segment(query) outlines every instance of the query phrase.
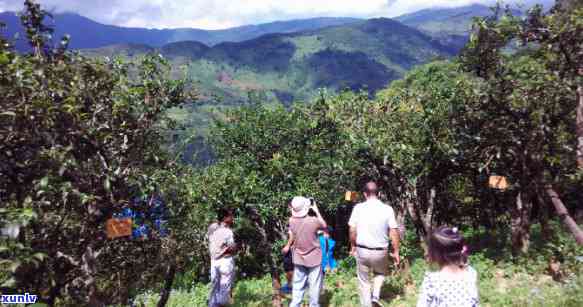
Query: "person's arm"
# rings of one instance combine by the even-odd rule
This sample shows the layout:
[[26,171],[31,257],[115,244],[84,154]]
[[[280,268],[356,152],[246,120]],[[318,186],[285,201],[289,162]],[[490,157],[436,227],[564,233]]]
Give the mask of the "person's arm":
[[393,252],[392,251],[391,256],[394,260],[397,267],[400,263],[399,246],[400,248],[400,236],[398,223],[397,223],[394,212],[392,208],[390,208],[389,213],[389,218],[388,222],[389,230],[389,236],[391,240]]
[[356,249],[357,231],[356,229],[358,217],[358,204],[352,211],[348,224],[349,226],[349,237],[351,246],[350,251],[350,255],[355,257],[356,253]]
[[356,241],[357,235],[356,226],[350,226],[349,234],[351,246],[350,253],[351,256],[355,256],[356,254]]
[[228,243],[229,245],[229,252],[234,253],[236,253],[239,249],[239,245],[236,243],[234,234],[231,229],[231,232]]
[[239,251],[239,247],[237,243],[236,243],[234,239],[234,235],[231,230],[231,234],[227,237],[225,242],[223,246],[225,246],[226,247],[224,251],[221,256],[230,255],[232,255],[238,252]]
[[322,229],[326,229],[327,228],[327,224],[326,222],[321,215],[318,208],[316,204],[314,203],[312,207],[311,207],[316,215],[316,217],[318,220]]
[[225,253],[228,254],[234,254],[239,251],[239,246],[235,243],[234,243],[230,245]]
[[286,244],[282,249],[282,253],[285,254],[287,254],[290,250],[291,246],[293,245],[294,239],[293,233],[290,230],[288,233],[288,240]]
[[390,240],[391,238],[393,253],[390,255],[394,258],[396,266],[400,264],[399,246],[400,248],[400,238],[399,229],[397,228],[392,228],[389,230]]

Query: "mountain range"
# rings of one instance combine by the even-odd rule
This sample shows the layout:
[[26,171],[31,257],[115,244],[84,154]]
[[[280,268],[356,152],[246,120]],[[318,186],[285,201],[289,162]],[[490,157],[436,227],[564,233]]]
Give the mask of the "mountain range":
[[[435,8],[419,11],[392,19],[384,18],[365,20],[353,18],[317,18],[276,22],[257,25],[250,25],[221,30],[128,28],[102,24],[76,14],[54,14],[52,21],[55,40],[68,33],[71,37],[70,47],[94,58],[121,57],[129,60],[148,53],[158,53],[167,58],[176,77],[186,72],[200,94],[199,102],[170,110],[170,115],[186,129],[175,131],[171,143],[185,144],[183,155],[185,161],[200,165],[206,164],[213,160],[213,154],[205,139],[212,119],[223,116],[226,109],[249,102],[289,104],[310,101],[322,90],[337,91],[346,88],[353,90],[366,90],[371,95],[416,66],[438,58],[454,57],[468,40],[473,17],[490,15],[491,11],[487,6],[471,5],[457,8]],[[13,41],[16,49],[24,52],[28,50],[18,16],[11,12],[0,13],[0,24],[5,24],[6,28],[0,28],[0,35],[8,38],[21,37]],[[524,0],[529,1],[542,1],[548,7],[552,0]]]
[[[492,8],[482,5],[474,4],[455,8],[438,8],[426,9],[396,17],[395,20],[420,30],[429,34],[442,36],[447,35],[458,35],[463,36],[468,35],[471,29],[471,22],[474,17],[484,17],[493,14]],[[515,10],[514,13],[520,14],[520,11]]]
[[[55,30],[53,35],[57,40],[67,34],[73,38],[70,43],[70,48],[77,49],[97,48],[117,44],[142,44],[155,47],[159,47],[169,43],[184,41],[197,41],[210,46],[223,42],[238,42],[247,40],[271,33],[288,33],[321,28],[349,23],[360,20],[355,18],[342,18],[326,17],[298,20],[280,21],[256,25],[248,25],[221,30],[206,30],[191,28],[167,29],[155,29],[122,27],[102,24],[77,14],[69,13],[54,14],[52,19],[47,19],[48,23],[53,25]],[[6,37],[10,38],[16,35],[20,36],[24,35],[24,31],[20,23],[20,19],[15,12],[2,12],[0,16],[0,21],[4,23],[6,27],[1,33]],[[26,50],[27,46],[22,39],[16,41],[16,48],[20,50]]]
[[[58,13],[46,21],[54,27],[53,37],[56,41],[68,33],[72,38],[69,47],[73,49],[88,49],[99,48],[114,45],[126,45],[130,46],[145,45],[152,47],[160,47],[172,43],[186,41],[196,41],[208,46],[213,46],[223,42],[241,42],[254,39],[267,34],[277,34],[295,33],[351,24],[364,21],[360,19],[344,17],[326,17],[281,21],[255,25],[248,25],[220,30],[207,30],[192,28],[164,29],[130,28],[103,24],[74,13]],[[435,8],[423,10],[393,18],[405,25],[412,27],[441,40],[443,44],[459,48],[465,43],[473,17],[490,15],[492,10],[488,7],[481,5],[470,5],[456,8]],[[24,31],[20,23],[20,19],[15,12],[1,12],[0,21],[6,25],[0,32],[4,37],[11,38],[17,37],[14,41],[15,46],[18,50],[25,51],[29,48],[24,39]]]
[[[182,41],[198,41],[208,46],[212,46],[222,42],[239,42],[256,38],[265,34],[278,33],[292,33],[318,29],[361,21],[361,19],[344,17],[326,17],[280,21],[255,25],[247,25],[219,30],[207,30],[192,28],[164,29],[130,28],[103,24],[74,13],[57,13],[47,22],[55,27],[54,37],[59,40],[63,35],[68,34],[74,38],[69,45],[74,49],[96,48],[118,44],[142,44],[154,47],[159,47],[170,43]],[[393,18],[404,24],[418,29],[441,39],[447,36],[465,36],[469,30],[472,17],[490,15],[492,10],[487,6],[477,4],[453,8],[436,8],[426,9]],[[6,25],[5,29],[0,29],[0,33],[5,37],[12,38],[17,34],[22,37],[24,33],[18,15],[13,12],[0,12],[0,21]],[[542,3],[547,9],[555,0],[524,0],[523,8],[529,7],[536,3]],[[27,50],[27,46],[23,39],[18,39],[15,44],[18,50]]]
[[210,47],[196,41],[186,41],[173,43],[157,48],[144,45],[128,44],[110,46],[96,49],[84,50],[86,54],[97,57],[122,55],[132,57],[151,52],[158,52],[170,60],[177,67],[188,65],[190,78],[198,82],[202,90],[208,90],[207,96],[221,96],[221,102],[228,104],[236,104],[246,99],[248,91],[260,91],[266,93],[269,99],[273,98],[285,103],[289,103],[295,100],[306,100],[313,96],[319,88],[360,90],[365,87],[372,93],[387,85],[389,81],[398,78],[413,66],[424,63],[436,57],[448,57],[454,55],[458,50],[443,45],[424,33],[387,18],[379,18],[319,29],[285,34],[270,34],[242,42],[226,42]]
[[[67,34],[71,36],[70,47],[88,55],[101,58],[119,56],[130,58],[152,52],[159,53],[169,59],[176,74],[186,66],[189,77],[197,82],[204,101],[222,105],[235,105],[248,100],[249,92],[260,93],[264,100],[281,102],[287,104],[299,100],[308,101],[322,88],[335,91],[345,88],[353,90],[366,89],[371,94],[387,85],[392,80],[399,78],[413,66],[425,63],[435,58],[446,58],[455,55],[467,41],[472,17],[485,16],[492,12],[488,7],[479,4],[456,8],[423,10],[392,19],[384,18],[365,20],[350,18],[319,18],[274,22],[265,24],[244,26],[221,30],[127,28],[102,24],[72,13],[54,14],[52,20],[55,38]],[[0,13],[0,21],[7,26],[1,31],[4,37],[24,36],[18,16],[13,12]],[[23,51],[28,49],[23,39],[15,39],[16,48]]]
[[[323,89],[334,92],[343,89],[368,91],[370,95],[387,86],[393,80],[400,78],[413,67],[438,58],[454,57],[467,41],[473,17],[490,15],[491,11],[487,6],[472,5],[458,8],[424,10],[392,19],[380,18],[366,20],[351,18],[319,18],[285,21],[220,30],[125,28],[101,24],[76,14],[58,14],[54,16],[55,37],[71,34],[70,47],[94,58],[115,57],[130,59],[149,53],[159,53],[169,60],[174,75],[178,76],[186,72],[200,93],[201,102],[170,112],[175,119],[199,133],[206,130],[210,119],[223,113],[224,109],[254,100],[264,103],[281,103],[286,104],[310,101]],[[23,34],[15,13],[0,13],[0,21],[7,25],[2,34],[6,37],[12,37],[17,33]],[[197,138],[187,151],[203,148],[201,139]],[[18,50],[28,50],[20,38],[15,45]]]
[[[490,11],[488,7],[477,5],[458,8],[425,10],[393,19],[381,18],[366,20],[351,18],[319,18],[285,21],[220,30],[127,28],[101,24],[79,15],[68,13],[53,15],[54,38],[67,34],[71,36],[70,47],[97,58],[118,56],[132,58],[151,52],[160,53],[169,60],[176,75],[186,66],[188,75],[196,84],[201,93],[202,101],[215,106],[225,106],[236,105],[249,100],[250,94],[259,95],[263,101],[288,104],[297,101],[310,101],[322,88],[334,91],[346,88],[353,90],[365,89],[372,95],[379,89],[387,86],[391,80],[397,79],[414,66],[425,63],[436,58],[446,58],[455,55],[466,42],[471,19],[475,16],[483,16]],[[6,24],[3,35],[8,38],[24,34],[18,17],[14,12],[0,13],[0,21]],[[23,51],[28,49],[23,39],[16,39],[15,47]]]

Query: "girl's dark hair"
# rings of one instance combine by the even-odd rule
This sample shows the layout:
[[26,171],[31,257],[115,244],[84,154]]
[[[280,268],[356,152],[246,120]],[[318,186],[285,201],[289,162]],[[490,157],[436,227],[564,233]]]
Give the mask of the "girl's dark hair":
[[450,265],[455,264],[460,266],[465,264],[467,260],[467,256],[464,249],[465,244],[463,237],[457,228],[453,228],[442,226],[433,231],[429,238],[428,247],[428,255],[429,261],[437,264],[440,266]]
[[232,209],[228,208],[221,208],[217,211],[217,215],[218,221],[222,221],[227,217],[234,216],[234,212]]

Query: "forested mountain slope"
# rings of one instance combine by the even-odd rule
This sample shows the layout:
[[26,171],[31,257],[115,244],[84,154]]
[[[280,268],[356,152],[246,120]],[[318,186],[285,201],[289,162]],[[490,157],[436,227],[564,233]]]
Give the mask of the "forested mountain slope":
[[[316,29],[355,22],[359,20],[354,18],[342,18],[326,17],[283,21],[254,25],[248,25],[220,30],[207,30],[192,28],[164,29],[132,28],[102,24],[80,15],[71,13],[54,14],[53,19],[49,24],[54,24],[54,37],[60,39],[63,35],[68,34],[73,38],[70,47],[74,49],[97,48],[117,44],[144,44],[157,47],[170,43],[179,41],[196,40],[208,45],[213,45],[223,42],[235,42],[247,40],[271,33],[286,33]],[[0,12],[0,22],[6,23],[6,29],[2,30],[4,37],[13,38],[17,33],[20,37],[16,45],[18,50],[25,50],[28,46],[23,39],[24,33],[19,17],[13,12]]]
[[385,86],[391,81],[400,77],[413,66],[427,62],[437,57],[449,57],[456,53],[458,49],[443,45],[426,34],[391,19],[379,18],[334,27],[288,34],[271,34],[243,42],[235,42],[223,43],[210,47],[198,42],[190,41],[168,44],[156,49],[143,45],[119,45],[83,51],[93,56],[109,56],[122,55],[132,57],[152,51],[158,52],[170,60],[173,66],[177,69],[183,65],[188,65],[189,75],[198,85],[205,97],[220,100],[221,104],[237,104],[248,99],[248,92],[259,92],[270,100],[289,103],[295,100],[307,100],[313,97],[321,87],[333,90],[348,88],[354,90],[367,89],[372,93]]

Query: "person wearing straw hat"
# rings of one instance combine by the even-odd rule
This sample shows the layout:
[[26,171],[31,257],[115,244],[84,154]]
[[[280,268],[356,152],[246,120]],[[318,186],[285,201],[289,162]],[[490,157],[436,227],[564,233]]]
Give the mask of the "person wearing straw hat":
[[[291,212],[292,216],[289,220],[289,239],[283,250],[284,254],[291,249],[294,266],[293,282],[292,287],[292,300],[289,307],[296,307],[300,306],[305,292],[308,288],[310,307],[319,307],[319,302],[320,288],[322,280],[322,272],[321,268],[322,256],[319,239],[317,234],[319,230],[327,228],[327,224],[321,215],[315,203],[310,199],[300,196],[295,196],[291,202]],[[316,216],[307,215],[311,209]]]

